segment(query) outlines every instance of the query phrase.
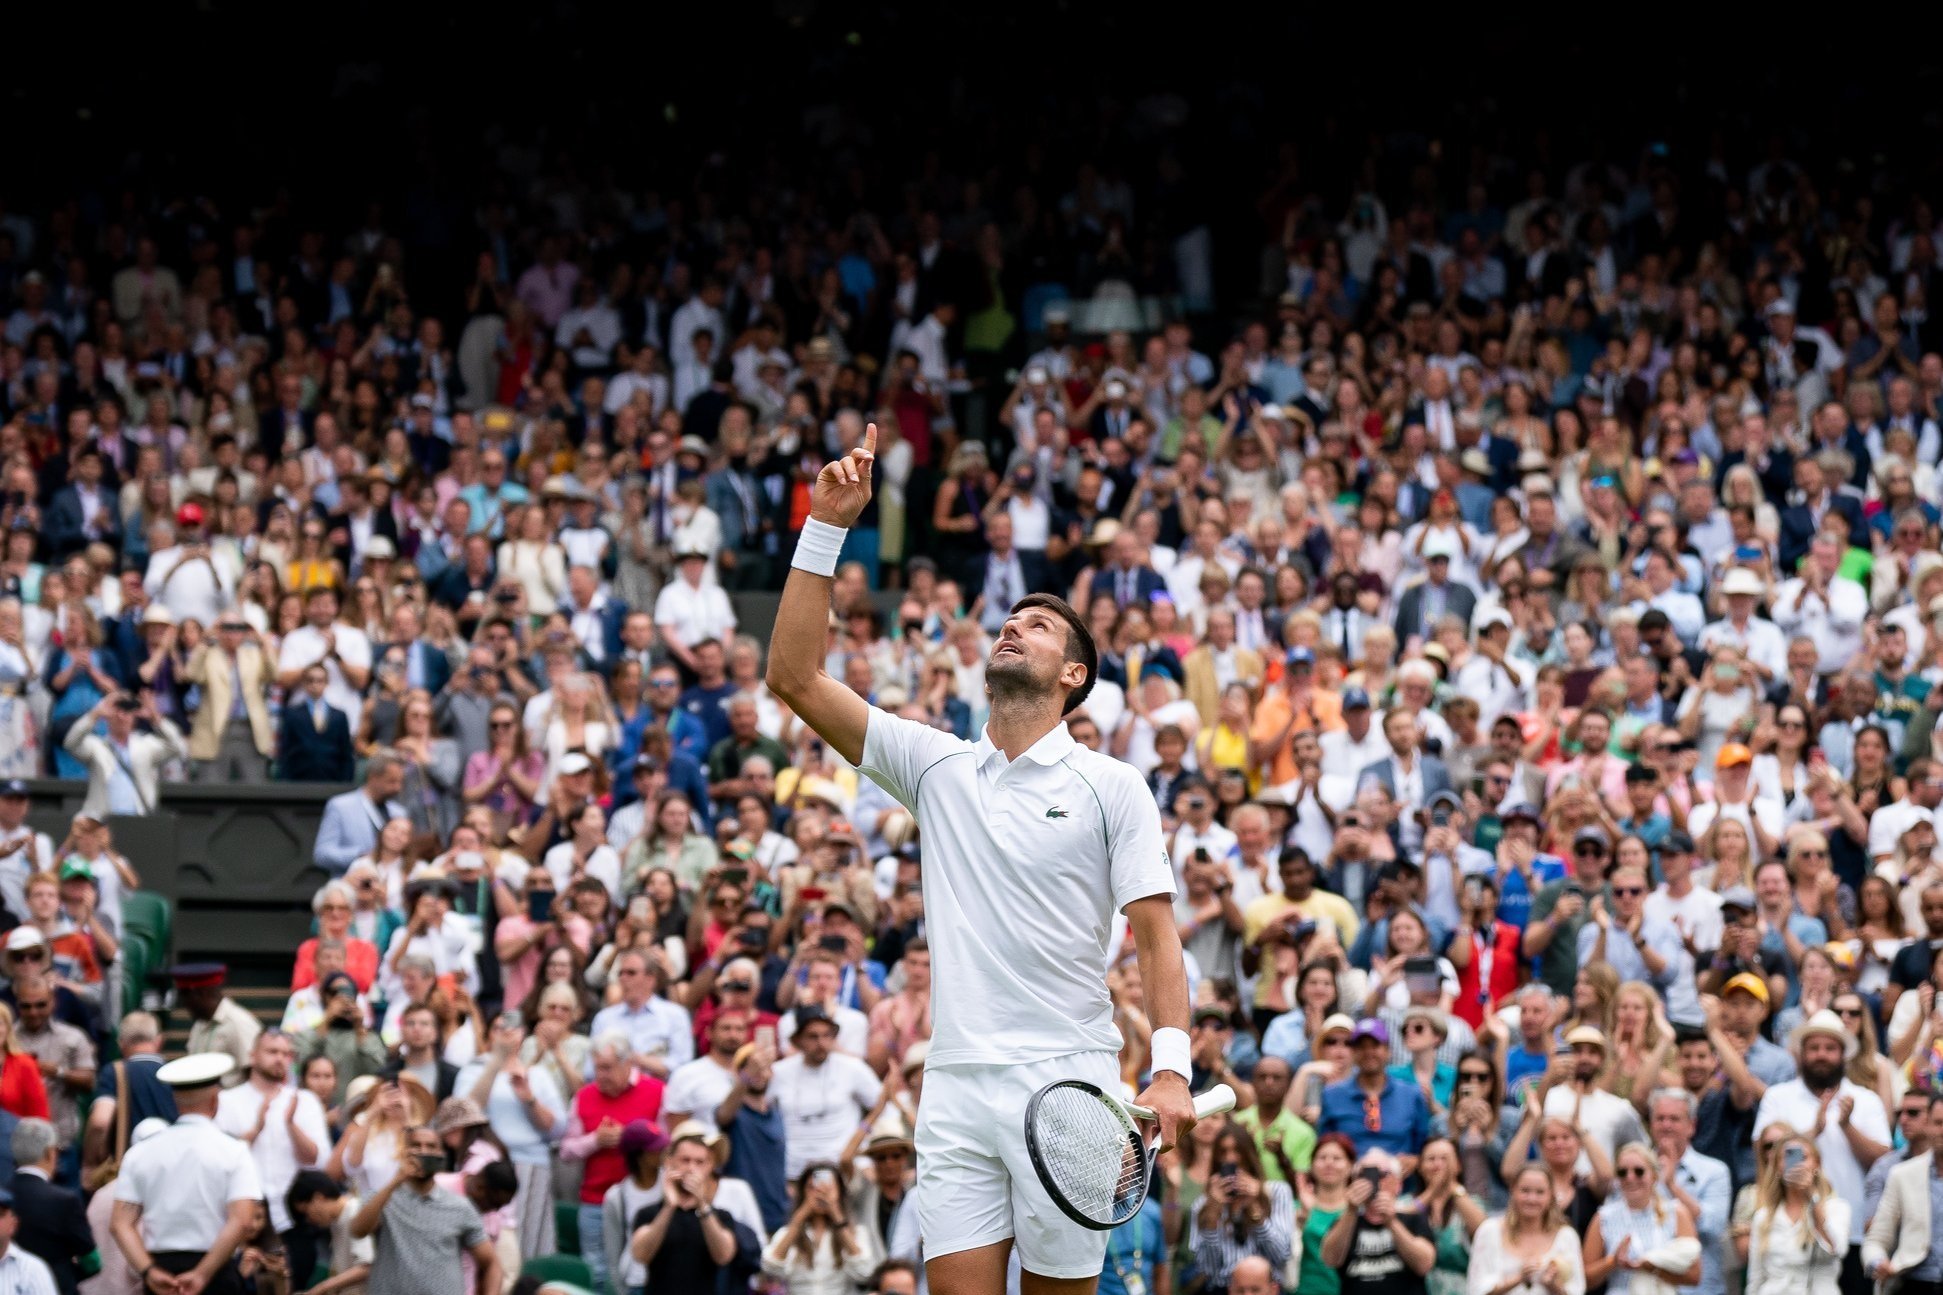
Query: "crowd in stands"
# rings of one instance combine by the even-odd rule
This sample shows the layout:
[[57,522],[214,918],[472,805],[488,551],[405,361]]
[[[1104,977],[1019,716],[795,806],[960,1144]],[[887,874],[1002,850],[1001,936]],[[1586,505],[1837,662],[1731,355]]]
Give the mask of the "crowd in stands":
[[[1269,205],[1263,293],[1200,295],[1214,262],[1142,178],[1090,165],[1023,189],[1002,215],[974,185],[932,178],[873,210],[634,193],[591,179],[481,203],[463,297],[426,300],[389,212],[329,230],[287,206],[0,207],[0,778],[0,1150],[0,1288],[196,1295],[131,1241],[120,1162],[179,1110],[160,1069],[164,1023],[120,995],[121,899],[140,879],[113,842],[116,822],[167,810],[170,783],[304,782],[333,788],[313,848],[322,884],[277,1029],[226,997],[221,966],[175,969],[191,1052],[232,1059],[219,1096],[179,1107],[250,1148],[226,1173],[261,1202],[214,1266],[221,1291],[453,1291],[549,1281],[603,1292],[922,1290],[912,1136],[931,1025],[922,856],[912,813],[808,731],[765,687],[765,625],[820,465],[878,427],[874,499],[849,535],[827,631],[828,670],[881,709],[976,738],[990,637],[1026,592],[1066,595],[1099,642],[1101,676],[1068,730],[1146,777],[1165,823],[1194,998],[1195,1089],[1230,1083],[1241,1103],[1164,1156],[1146,1210],[1111,1236],[1102,1291],[1325,1295],[1708,1295],[1943,1290],[1943,1217],[1930,1148],[1943,1142],[1943,862],[1936,853],[1943,707],[1943,338],[1935,211],[1919,193],[1867,195],[1774,149],[1758,157],[1490,168],[1387,186],[1375,161],[1340,199],[1288,193]],[[1106,933],[1125,1080],[1143,1082],[1150,1029],[1125,930]],[[26,825],[35,777],[86,780],[83,809],[61,842]]]

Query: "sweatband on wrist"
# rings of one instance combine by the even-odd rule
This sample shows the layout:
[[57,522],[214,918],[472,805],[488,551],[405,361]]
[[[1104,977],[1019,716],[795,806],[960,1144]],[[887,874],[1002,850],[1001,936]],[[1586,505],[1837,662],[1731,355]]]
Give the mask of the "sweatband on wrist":
[[791,566],[822,577],[833,577],[842,547],[847,536],[847,529],[821,522],[812,518],[806,520],[798,538]]
[[1171,1071],[1191,1081],[1192,1069],[1190,1040],[1187,1032],[1176,1027],[1162,1027],[1153,1032],[1150,1043],[1151,1057],[1151,1070],[1157,1074],[1162,1071]]

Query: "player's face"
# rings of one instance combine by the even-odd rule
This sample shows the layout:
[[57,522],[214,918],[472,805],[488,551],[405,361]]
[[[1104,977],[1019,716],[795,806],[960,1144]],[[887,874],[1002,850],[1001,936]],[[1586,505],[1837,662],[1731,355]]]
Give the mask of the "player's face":
[[1032,606],[1006,619],[987,663],[987,682],[996,691],[1001,689],[1021,693],[1041,693],[1062,686],[1070,688],[1079,682],[1082,672],[1077,664],[1072,665],[1073,678],[1061,681],[1069,666],[1066,660],[1069,629],[1063,620],[1048,609]]

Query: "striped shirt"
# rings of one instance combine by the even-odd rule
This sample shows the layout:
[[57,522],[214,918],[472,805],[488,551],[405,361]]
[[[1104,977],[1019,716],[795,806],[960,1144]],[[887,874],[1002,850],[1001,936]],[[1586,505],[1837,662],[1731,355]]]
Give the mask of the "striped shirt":
[[1213,1228],[1203,1228],[1200,1209],[1196,1208],[1190,1240],[1197,1268],[1211,1287],[1225,1288],[1232,1270],[1245,1258],[1256,1256],[1266,1259],[1274,1271],[1281,1272],[1291,1252],[1295,1225],[1294,1201],[1288,1184],[1268,1181],[1262,1185],[1270,1208],[1261,1223],[1238,1239],[1234,1227],[1225,1220]]
[[0,1255],[0,1295],[58,1295],[55,1281],[47,1264],[37,1257],[22,1250],[16,1245],[7,1245],[4,1255]]

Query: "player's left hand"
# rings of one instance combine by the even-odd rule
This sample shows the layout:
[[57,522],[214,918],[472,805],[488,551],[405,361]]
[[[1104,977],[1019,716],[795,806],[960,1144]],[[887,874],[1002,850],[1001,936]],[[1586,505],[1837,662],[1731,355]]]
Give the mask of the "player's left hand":
[[1154,1111],[1159,1131],[1158,1150],[1164,1152],[1176,1145],[1190,1132],[1196,1123],[1190,1091],[1186,1080],[1172,1070],[1157,1073],[1136,1099],[1136,1104]]

